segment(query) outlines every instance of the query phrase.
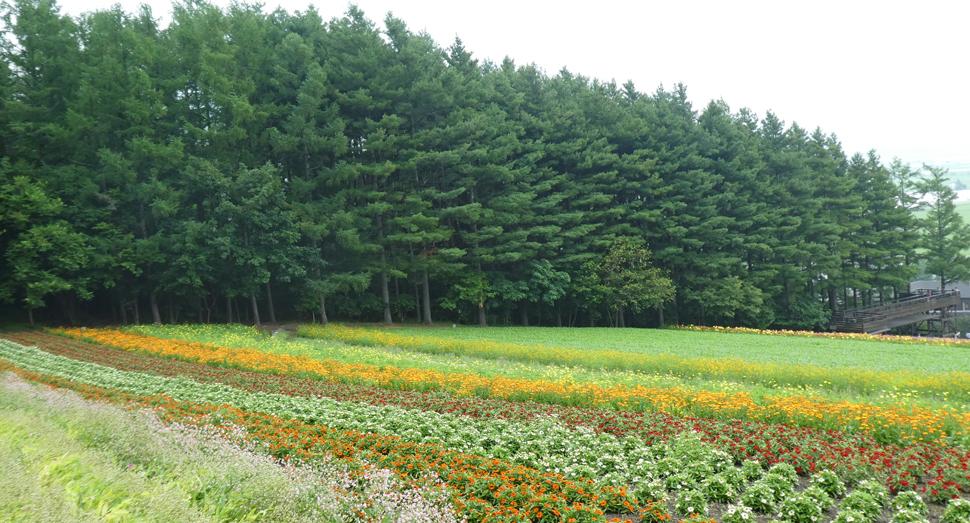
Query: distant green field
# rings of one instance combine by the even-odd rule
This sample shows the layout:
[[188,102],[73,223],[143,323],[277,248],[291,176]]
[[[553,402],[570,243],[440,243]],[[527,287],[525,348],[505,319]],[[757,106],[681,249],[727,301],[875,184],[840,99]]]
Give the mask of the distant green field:
[[671,354],[687,357],[722,358],[736,358],[751,361],[791,364],[807,364],[828,367],[855,367],[886,371],[905,370],[932,372],[965,371],[970,368],[970,346],[947,347],[858,340],[774,336],[738,333],[696,332],[654,329],[520,327],[458,328],[434,328],[394,329],[393,334],[416,336],[429,336],[467,340],[486,339],[501,342],[555,346],[589,350],[611,350],[642,354]]
[[962,217],[965,224],[970,225],[970,201],[962,202],[956,205],[956,210]]
[[[956,210],[958,214],[962,217],[964,224],[970,226],[970,201],[966,201],[964,202],[960,202],[955,205]],[[926,211],[920,211],[915,214],[919,218],[925,218],[927,213]]]

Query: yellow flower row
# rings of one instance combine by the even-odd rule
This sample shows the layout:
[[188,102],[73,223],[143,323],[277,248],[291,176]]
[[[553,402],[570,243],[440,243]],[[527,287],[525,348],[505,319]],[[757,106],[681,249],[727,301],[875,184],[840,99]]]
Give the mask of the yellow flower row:
[[844,339],[891,342],[899,343],[944,346],[970,346],[970,339],[963,339],[943,337],[921,337],[898,335],[838,332],[823,332],[788,330],[784,329],[776,330],[759,329],[743,327],[734,327],[682,325],[670,328],[679,330],[755,334],[791,337],[807,337],[837,339]]
[[357,345],[393,346],[422,352],[453,353],[489,359],[505,358],[511,360],[611,370],[632,371],[655,374],[762,383],[768,385],[806,386],[839,389],[850,389],[865,393],[904,391],[931,396],[961,395],[970,391],[970,372],[924,373],[908,371],[883,371],[854,367],[833,368],[807,364],[791,365],[767,362],[755,362],[734,358],[687,358],[669,354],[641,354],[609,350],[585,351],[570,348],[495,342],[490,340],[460,340],[421,336],[405,336],[383,330],[333,325],[305,325],[300,327],[299,334],[306,337],[336,340]]
[[488,397],[635,410],[653,411],[712,418],[778,422],[818,428],[893,434],[892,439],[902,442],[915,441],[945,440],[951,437],[963,439],[970,433],[970,414],[948,409],[932,410],[916,408],[887,407],[801,396],[766,398],[764,403],[757,403],[747,392],[733,393],[622,385],[607,387],[586,383],[553,382],[542,380],[511,379],[500,376],[486,377],[464,373],[444,373],[439,371],[344,363],[301,356],[270,354],[253,349],[233,349],[207,344],[162,339],[122,331],[102,329],[55,329],[55,333],[149,355],[272,373],[307,375],[326,380],[372,384],[389,388],[411,390],[442,390],[464,397]]

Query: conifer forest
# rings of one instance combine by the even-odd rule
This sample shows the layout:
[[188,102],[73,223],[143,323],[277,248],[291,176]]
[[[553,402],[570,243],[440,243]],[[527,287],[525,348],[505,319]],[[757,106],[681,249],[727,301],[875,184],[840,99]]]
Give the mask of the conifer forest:
[[71,18],[50,0],[12,0],[4,5],[0,81],[0,301],[30,322],[81,323],[340,321],[506,325],[655,327],[670,323],[803,329],[823,328],[831,311],[892,299],[921,271],[946,284],[968,274],[962,251],[969,243],[943,169],[882,160],[875,151],[849,156],[833,132],[804,129],[770,112],[762,116],[719,99],[695,108],[684,85],[654,87],[589,78],[563,68],[553,74],[528,63],[482,61],[458,39],[444,46],[389,14],[381,27],[354,5],[340,18],[325,21],[314,9],[293,13],[240,4],[223,9],[199,0],[176,3],[166,24],[146,8],[132,14],[117,7]]

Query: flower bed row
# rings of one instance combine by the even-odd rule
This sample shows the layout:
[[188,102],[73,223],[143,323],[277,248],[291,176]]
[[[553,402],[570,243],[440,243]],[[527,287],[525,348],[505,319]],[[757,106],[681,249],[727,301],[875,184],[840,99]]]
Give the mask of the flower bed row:
[[148,406],[156,410],[164,421],[192,425],[212,425],[218,428],[244,427],[250,441],[264,448],[266,452],[280,460],[311,461],[320,456],[329,456],[356,467],[376,466],[396,471],[400,478],[418,485],[441,480],[458,494],[453,501],[457,509],[471,521],[531,521],[535,522],[586,521],[602,521],[604,511],[636,511],[625,489],[598,489],[589,481],[571,482],[557,474],[541,474],[534,470],[498,460],[446,450],[439,445],[413,443],[393,436],[338,430],[285,417],[245,411],[231,405],[180,401],[163,394],[149,395],[134,394],[117,389],[86,384],[59,377],[27,371],[0,361],[0,370],[11,370],[24,378],[53,386],[75,390],[87,398]]
[[577,406],[595,406],[630,411],[649,411],[710,418],[773,422],[806,427],[873,434],[880,442],[903,443],[933,441],[961,443],[970,439],[970,413],[947,409],[934,410],[893,406],[882,407],[861,403],[828,400],[805,396],[766,398],[764,404],[755,402],[748,393],[724,393],[653,387],[601,386],[585,383],[555,383],[543,380],[510,379],[501,376],[487,377],[463,373],[445,373],[434,371],[342,363],[329,360],[317,360],[303,356],[271,355],[252,349],[229,349],[206,344],[161,339],[122,331],[98,329],[60,329],[53,332],[149,355],[279,374],[308,376],[331,381],[372,384],[401,390],[442,390],[458,396],[496,398]]
[[413,410],[435,412],[485,420],[504,420],[524,422],[553,419],[567,427],[582,427],[620,437],[635,436],[647,444],[664,443],[679,434],[697,432],[706,441],[729,453],[734,464],[750,458],[767,464],[790,463],[802,474],[825,470],[835,470],[845,477],[878,477],[894,490],[913,488],[925,480],[959,479],[964,490],[970,490],[970,482],[956,473],[970,464],[970,455],[965,449],[924,443],[905,447],[880,444],[867,435],[799,428],[778,424],[678,417],[659,413],[627,412],[491,399],[461,398],[435,393],[392,390],[222,368],[174,360],[165,360],[43,333],[12,333],[5,336],[22,344],[34,344],[48,352],[124,370],[131,370],[165,376],[184,376],[204,383],[219,383],[254,392],[310,397],[318,396],[373,405],[390,405]]
[[[668,354],[641,354],[611,350],[592,351],[532,344],[502,343],[484,339],[464,340],[400,334],[380,329],[369,329],[328,324],[324,326],[312,324],[299,326],[298,335],[308,338],[338,341],[354,345],[399,347],[414,351],[437,354],[450,353],[490,359],[504,358],[509,360],[668,375],[688,378],[725,379],[744,382],[765,383],[792,387],[849,388],[866,395],[886,390],[903,390],[925,396],[970,399],[970,372],[931,373],[904,371],[881,371],[852,367],[835,368],[806,364],[796,365],[749,361],[736,358],[689,358]],[[721,327],[703,330],[722,331]]]
[[783,329],[779,330],[759,329],[744,327],[736,327],[682,325],[667,327],[671,329],[704,332],[717,332],[755,334],[791,337],[806,337],[836,339],[845,339],[900,343],[922,345],[951,346],[970,346],[970,339],[964,339],[941,337],[922,337],[898,335],[838,332],[822,332],[789,330]]

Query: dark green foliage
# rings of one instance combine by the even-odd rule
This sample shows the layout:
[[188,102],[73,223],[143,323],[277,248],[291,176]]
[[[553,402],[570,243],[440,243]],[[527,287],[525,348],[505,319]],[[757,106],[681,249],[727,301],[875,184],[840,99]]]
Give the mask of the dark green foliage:
[[[532,65],[480,62],[459,38],[446,48],[390,16],[380,31],[355,5],[343,17],[324,22],[316,11],[264,13],[258,5],[234,4],[226,9],[195,0],[174,5],[171,26],[159,28],[147,7],[132,15],[116,7],[71,19],[48,0],[14,0],[1,8],[5,25],[0,55],[0,299],[42,312],[50,320],[156,321],[249,321],[292,319],[394,321],[649,326],[673,322],[824,329],[830,311],[892,299],[913,276],[918,236],[926,267],[945,284],[968,275],[966,231],[955,215],[942,170],[916,183],[918,173],[897,162],[886,168],[874,153],[847,158],[835,136],[786,124],[771,112],[761,119],[746,109],[734,113],[722,99],[695,111],[682,84],[648,93],[563,70],[550,77]],[[917,191],[933,205],[920,224],[914,219]]]

